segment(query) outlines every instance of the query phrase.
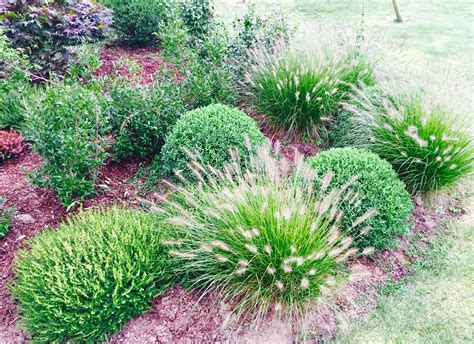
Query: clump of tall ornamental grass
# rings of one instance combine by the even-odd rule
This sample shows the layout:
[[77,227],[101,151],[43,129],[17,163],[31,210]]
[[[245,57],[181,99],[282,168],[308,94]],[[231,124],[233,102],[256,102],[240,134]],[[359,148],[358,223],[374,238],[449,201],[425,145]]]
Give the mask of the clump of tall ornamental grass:
[[253,66],[246,75],[245,93],[250,106],[267,117],[276,128],[287,132],[288,136],[295,137],[307,135],[314,136],[321,128],[321,121],[328,117],[337,114],[340,109],[340,102],[348,100],[353,91],[351,85],[356,85],[360,87],[374,85],[376,81],[372,60],[356,40],[352,40],[348,37],[335,49],[328,48],[335,42],[322,42],[315,46],[303,50],[282,45],[270,50],[257,50],[253,52]]
[[406,184],[408,191],[412,194],[425,194],[438,191],[446,187],[454,186],[464,177],[474,172],[474,146],[469,129],[463,121],[469,115],[456,112],[433,101],[422,91],[409,93],[405,92],[395,95],[387,96],[388,91],[375,93],[368,97],[361,93],[357,96],[357,101],[345,107],[351,112],[350,127],[343,140],[344,144],[359,147],[364,147],[390,162],[402,181]]
[[[184,181],[178,186],[170,184],[175,190],[174,196],[165,198],[157,209],[177,229],[172,239],[162,242],[169,246],[170,254],[178,260],[178,273],[185,273],[191,286],[207,292],[217,292],[222,300],[234,304],[233,315],[239,320],[245,315],[254,316],[257,320],[272,310],[281,317],[294,317],[302,314],[334,281],[334,275],[345,261],[358,253],[357,249],[352,247],[352,238],[339,228],[344,214],[340,211],[339,202],[341,196],[349,186],[350,182],[324,195],[332,174],[327,174],[319,189],[315,190],[315,174],[303,161],[302,156],[297,156],[294,161],[280,160],[278,152],[272,154],[268,145],[257,147],[257,153],[251,157],[246,169],[241,169],[237,155],[222,171],[194,162],[194,173],[200,181],[199,187]],[[369,211],[356,220],[359,224],[370,217],[373,212]]]

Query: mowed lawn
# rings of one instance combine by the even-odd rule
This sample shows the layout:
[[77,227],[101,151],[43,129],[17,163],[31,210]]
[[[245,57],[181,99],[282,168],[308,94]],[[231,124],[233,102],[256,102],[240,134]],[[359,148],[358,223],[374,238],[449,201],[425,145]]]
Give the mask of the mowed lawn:
[[[454,79],[458,81],[457,86],[468,88],[466,94],[474,94],[474,1],[462,0],[398,0],[404,23],[394,23],[395,15],[390,0],[297,0],[290,4],[269,4],[263,1],[256,1],[257,9],[268,12],[273,7],[281,7],[294,23],[299,23],[299,35],[305,35],[317,40],[325,24],[345,25],[360,28],[363,20],[364,30],[370,35],[382,36],[382,40],[397,53],[407,66],[442,84],[443,72],[449,68]],[[428,268],[417,269],[406,285],[388,295],[380,296],[380,308],[371,315],[366,323],[349,323],[347,329],[335,340],[341,343],[474,343],[474,197],[466,202],[467,213],[461,218],[451,222],[446,231],[428,254]],[[228,22],[236,15],[245,13],[247,4],[219,0],[216,4],[219,15]],[[469,104],[473,104],[473,96],[464,100]],[[470,122],[474,118],[471,111]]]

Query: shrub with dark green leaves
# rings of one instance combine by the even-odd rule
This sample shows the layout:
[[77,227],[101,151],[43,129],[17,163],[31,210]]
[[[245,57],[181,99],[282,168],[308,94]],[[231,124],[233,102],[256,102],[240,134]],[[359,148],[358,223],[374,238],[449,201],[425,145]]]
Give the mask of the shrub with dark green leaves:
[[26,117],[24,128],[24,134],[27,139],[32,141],[31,148],[41,156],[42,163],[32,175],[32,180],[37,186],[50,188],[58,192],[58,197],[66,205],[70,205],[76,197],[80,199],[90,196],[94,191],[95,181],[98,173],[98,169],[104,162],[106,155],[105,151],[106,141],[105,133],[108,128],[107,117],[103,111],[105,102],[100,86],[91,82],[86,86],[74,82],[54,80],[51,84],[46,86],[45,90],[31,101]]
[[345,137],[343,144],[366,148],[375,153],[392,164],[400,179],[406,184],[408,191],[412,194],[429,194],[455,185],[463,178],[470,175],[474,172],[474,142],[469,131],[469,122],[464,123],[465,119],[469,117],[470,113],[457,113],[432,101],[431,97],[422,92],[414,92],[388,97],[381,93],[375,97],[360,97],[358,103],[346,106],[351,113],[351,129]]
[[10,226],[12,218],[12,214],[13,210],[11,207],[7,207],[6,205],[7,199],[2,197],[0,197],[0,239],[6,235],[6,233]]
[[111,22],[111,11],[103,6],[88,0],[70,1],[72,0],[58,1],[36,0],[25,1],[21,0],[8,1],[1,15],[3,15],[2,26],[11,42],[14,48],[22,48],[33,63],[40,66],[43,74],[63,69],[71,57],[68,47],[90,41],[94,42],[105,37]]
[[180,17],[183,21],[189,34],[190,34],[194,41],[198,41],[206,36],[211,29],[214,17],[214,6],[211,0],[179,0],[180,5],[179,10]]
[[145,46],[153,45],[159,40],[160,34],[165,25],[175,17],[177,7],[175,1],[163,0],[104,0],[103,3],[113,10],[113,26],[118,36],[118,40],[130,45]]
[[162,170],[166,175],[172,175],[174,170],[180,171],[189,176],[188,163],[192,160],[188,153],[197,154],[201,163],[205,165],[210,164],[216,168],[221,168],[225,163],[230,161],[231,155],[230,149],[237,149],[243,162],[248,158],[250,153],[246,148],[246,139],[254,147],[266,141],[255,121],[239,110],[223,105],[215,104],[188,112],[181,117],[173,128],[163,147],[161,156]]
[[[321,179],[330,171],[334,174],[329,188],[338,188],[349,182],[353,176],[358,176],[357,180],[350,185],[344,197],[344,201],[342,205],[343,217],[341,230],[349,232],[360,247],[373,247],[378,250],[393,247],[396,243],[396,238],[409,232],[411,224],[409,220],[413,206],[411,199],[404,185],[399,179],[389,163],[369,151],[350,148],[333,148],[307,160],[308,165],[317,172]],[[370,209],[376,209],[376,214],[362,224],[357,224],[359,219]]]
[[17,279],[12,287],[12,292],[19,305],[21,320],[36,342],[100,342],[106,340],[108,335],[118,331],[128,320],[150,308],[152,298],[162,292],[169,286],[172,276],[168,271],[169,265],[167,255],[161,245],[163,234],[163,228],[152,215],[134,210],[115,208],[105,211],[95,210],[83,213],[70,219],[56,230],[47,230],[30,241],[30,250],[21,250],[14,269]]
[[123,80],[118,80],[106,86],[111,100],[109,109],[110,119],[115,140],[113,148],[114,159],[119,160],[126,157],[133,156],[145,157],[158,152],[164,143],[165,136],[181,115],[187,111],[181,93],[182,86],[178,83],[164,77],[151,85],[134,85]]
[[246,75],[246,100],[257,111],[265,115],[276,128],[287,133],[291,137],[312,136],[317,135],[322,127],[321,121],[337,114],[341,108],[340,103],[348,101],[354,92],[351,85],[364,86],[370,86],[375,84],[375,79],[373,67],[362,54],[357,53],[357,48],[349,44],[329,54],[324,44],[315,51],[303,51],[282,46],[275,50],[257,50],[253,52],[253,66]]

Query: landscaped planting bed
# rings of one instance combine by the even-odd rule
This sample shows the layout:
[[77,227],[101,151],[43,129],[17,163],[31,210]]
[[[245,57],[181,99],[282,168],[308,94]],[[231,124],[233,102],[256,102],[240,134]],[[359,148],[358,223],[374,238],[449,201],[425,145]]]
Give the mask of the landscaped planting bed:
[[[422,86],[401,92],[380,60],[375,45],[362,33],[327,28],[318,44],[304,49],[293,37],[295,30],[282,13],[259,15],[253,7],[229,29],[215,17],[212,2],[188,0],[173,2],[158,0],[53,3],[39,0],[28,6],[16,1],[1,7],[0,61],[0,342],[95,342],[130,343],[159,342],[263,342],[328,341],[335,337],[346,319],[365,319],[377,306],[377,296],[385,287],[400,284],[411,272],[411,263],[422,261],[425,248],[435,241],[442,222],[459,211],[460,196],[452,190],[474,171],[474,144],[466,127],[459,124],[464,112],[438,100]],[[42,21],[29,21],[39,15]]]

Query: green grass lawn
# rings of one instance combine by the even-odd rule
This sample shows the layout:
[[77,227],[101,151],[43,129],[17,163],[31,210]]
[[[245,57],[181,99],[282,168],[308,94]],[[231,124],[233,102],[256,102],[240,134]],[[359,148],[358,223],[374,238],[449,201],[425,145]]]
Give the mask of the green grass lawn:
[[[284,4],[280,1],[273,1],[280,4],[269,4],[264,1],[256,1],[258,9],[267,12],[273,7],[279,7],[287,13],[291,21],[299,24],[300,32],[309,33],[317,40],[318,25],[329,23],[340,25],[360,26],[363,18],[365,28],[369,34],[382,35],[384,41],[395,49],[400,50],[404,62],[415,65],[436,77],[446,65],[450,65],[459,78],[473,88],[474,70],[474,2],[470,0],[399,0],[400,10],[405,23],[394,23],[395,15],[390,0],[296,0],[291,4]],[[232,1],[216,0],[216,8],[220,17],[227,21],[236,16],[245,13],[247,5]]]

